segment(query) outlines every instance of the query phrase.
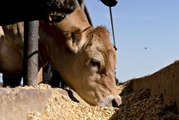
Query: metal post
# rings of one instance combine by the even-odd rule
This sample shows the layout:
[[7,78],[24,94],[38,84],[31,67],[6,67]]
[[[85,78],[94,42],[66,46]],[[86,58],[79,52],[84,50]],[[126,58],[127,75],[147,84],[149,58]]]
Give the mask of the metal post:
[[24,78],[23,85],[28,85],[33,86],[37,85],[38,73],[38,37],[39,39],[38,33],[39,21],[37,20],[33,20],[35,21],[25,21],[24,24]]

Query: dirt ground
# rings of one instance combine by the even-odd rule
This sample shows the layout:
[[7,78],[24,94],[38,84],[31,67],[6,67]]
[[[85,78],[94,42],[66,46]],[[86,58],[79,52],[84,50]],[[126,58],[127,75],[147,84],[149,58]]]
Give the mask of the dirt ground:
[[0,111],[0,120],[11,120],[14,118],[20,120],[179,120],[178,107],[179,102],[178,98],[179,80],[179,62],[175,61],[174,63],[162,69],[151,75],[146,76],[142,78],[133,79],[121,84],[117,85],[118,91],[122,98],[123,103],[118,108],[108,107],[104,108],[97,106],[90,106],[79,97],[74,91],[69,89],[65,90],[58,88],[52,88],[48,85],[44,84],[41,84],[35,87],[19,87],[11,89],[12,88],[1,88],[0,93],[1,97],[0,102],[1,102]]

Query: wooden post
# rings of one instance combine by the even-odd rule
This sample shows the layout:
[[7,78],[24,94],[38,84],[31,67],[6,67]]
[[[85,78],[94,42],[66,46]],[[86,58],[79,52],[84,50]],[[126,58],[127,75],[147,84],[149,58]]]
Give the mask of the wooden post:
[[35,21],[25,21],[24,24],[24,78],[23,85],[28,85],[33,86],[37,85],[38,73],[38,37],[39,39],[38,33],[39,21],[37,20],[33,20]]

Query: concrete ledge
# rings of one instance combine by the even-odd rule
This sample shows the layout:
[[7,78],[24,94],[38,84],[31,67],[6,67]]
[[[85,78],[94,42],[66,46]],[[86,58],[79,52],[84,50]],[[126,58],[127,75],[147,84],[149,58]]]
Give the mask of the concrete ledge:
[[49,90],[31,89],[20,89],[4,88],[0,88],[0,120],[25,120],[26,116],[27,113],[31,111],[36,111],[41,112],[44,108],[48,101],[48,100],[52,95],[52,94]]
[[168,66],[152,74],[141,78],[137,78],[135,79],[129,80],[129,83],[132,83],[132,88],[134,91],[137,90],[144,88],[150,88],[151,90],[151,97],[156,95],[160,95],[162,94],[164,98],[164,101],[175,101],[176,103],[178,114],[179,112],[179,93],[178,95],[179,89],[179,61],[175,61],[175,62]]

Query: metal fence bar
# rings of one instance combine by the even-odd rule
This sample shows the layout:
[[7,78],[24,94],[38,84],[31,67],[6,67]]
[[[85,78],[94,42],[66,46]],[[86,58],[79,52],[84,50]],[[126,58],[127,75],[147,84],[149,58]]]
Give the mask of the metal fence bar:
[[39,21],[37,20],[33,20],[35,21],[25,21],[24,24],[24,78],[23,85],[28,85],[33,86],[37,85],[38,73],[38,36],[39,38],[38,33]]

